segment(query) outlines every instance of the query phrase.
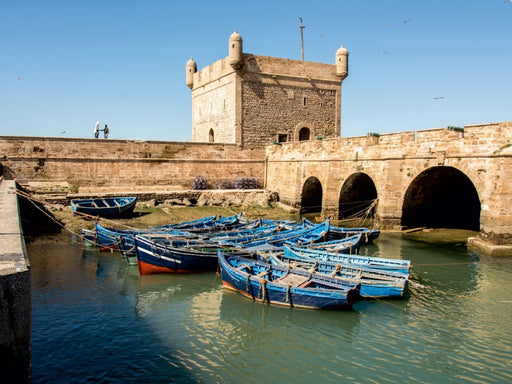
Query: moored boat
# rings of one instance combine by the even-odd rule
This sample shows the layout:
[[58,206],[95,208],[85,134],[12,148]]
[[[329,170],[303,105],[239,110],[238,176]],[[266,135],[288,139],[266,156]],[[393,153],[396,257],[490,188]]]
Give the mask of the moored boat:
[[355,265],[374,269],[383,270],[405,274],[409,275],[410,265],[410,260],[404,260],[376,257],[353,255],[331,252],[320,250],[311,249],[304,247],[298,247],[286,245],[283,248],[284,253],[288,255],[301,256],[305,256],[319,260],[329,261],[337,263],[349,263]]
[[365,227],[355,228],[341,227],[331,226],[329,229],[328,236],[329,240],[343,239],[354,235],[361,234],[362,236],[362,243],[365,244],[373,241],[377,239],[380,234],[380,230],[364,228]]
[[322,242],[318,242],[305,244],[296,243],[298,244],[288,243],[286,245],[291,245],[302,248],[308,248],[310,249],[327,251],[337,253],[354,254],[358,254],[360,248],[362,244],[362,234],[358,234],[346,238]]
[[338,277],[348,281],[361,284],[360,293],[363,298],[381,298],[388,297],[399,298],[403,296],[407,288],[408,275],[363,267],[352,264],[338,263],[317,260],[306,256],[301,256],[285,255],[284,252],[276,253],[258,254],[258,258],[271,264],[289,268],[306,270]]
[[319,309],[350,309],[360,297],[360,284],[351,283],[338,278],[305,271],[289,269],[259,261],[224,253],[219,250],[218,255],[223,287],[239,292],[244,296],[253,300],[268,303],[300,308]]
[[213,244],[196,244],[193,246],[183,246],[175,247],[169,242],[162,240],[153,240],[147,237],[139,235],[135,235],[135,247],[137,258],[137,263],[140,275],[158,274],[165,273],[191,273],[213,271],[217,270],[218,262],[217,252],[219,249],[225,252],[233,252],[241,256],[251,257],[252,253]]
[[71,207],[74,212],[80,214],[84,214],[92,216],[98,216],[111,218],[128,216],[132,214],[138,197],[106,197],[104,198],[82,199],[75,199],[71,200]]

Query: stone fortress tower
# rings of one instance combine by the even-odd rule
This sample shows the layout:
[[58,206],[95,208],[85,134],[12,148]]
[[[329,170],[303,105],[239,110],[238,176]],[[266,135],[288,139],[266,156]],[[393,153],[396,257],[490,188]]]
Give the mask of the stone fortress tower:
[[233,143],[245,148],[259,148],[277,142],[288,142],[340,136],[341,96],[341,82],[348,76],[348,51],[342,47],[335,53],[335,64],[327,64],[255,55],[243,53],[243,39],[235,30],[229,39],[229,56],[197,72],[196,62],[191,58],[186,65],[186,85],[192,90],[192,142]]

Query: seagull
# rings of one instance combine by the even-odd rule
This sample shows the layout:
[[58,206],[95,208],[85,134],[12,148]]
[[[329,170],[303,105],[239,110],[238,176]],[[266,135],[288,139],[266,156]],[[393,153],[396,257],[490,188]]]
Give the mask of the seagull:
[[435,97],[432,99],[437,100],[443,99],[445,98],[441,96],[439,97]]
[[386,23],[382,25],[386,27],[388,26],[391,26],[393,24],[391,23]]
[[406,19],[403,21],[404,24],[410,21],[412,19],[410,17]]
[[21,76],[19,76],[18,75],[17,80],[21,80]]
[[60,132],[60,134],[65,134],[66,132],[67,131],[64,131]]
[[385,54],[389,53],[388,52],[384,50],[378,50],[378,52]]
[[[321,34],[320,32],[320,36],[323,36],[324,35],[323,31]],[[511,1],[512,1],[512,0],[511,0]]]

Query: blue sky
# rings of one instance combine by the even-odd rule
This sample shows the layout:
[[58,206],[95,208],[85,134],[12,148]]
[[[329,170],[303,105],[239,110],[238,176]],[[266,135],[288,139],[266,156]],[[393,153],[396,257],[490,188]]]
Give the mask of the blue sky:
[[1,0],[0,8],[0,135],[71,137],[93,137],[94,123],[108,124],[113,138],[143,140],[185,141],[191,139],[191,93],[185,82],[185,63],[192,56],[200,69],[228,55],[228,38],[235,29],[242,35],[244,53],[295,59],[301,59],[299,17],[303,18],[305,61],[333,63],[336,50],[343,44],[349,51],[349,76],[343,81],[341,136],[360,136],[372,132],[385,133],[512,120],[512,0],[403,0],[273,1],[243,2],[239,1],[73,0]]

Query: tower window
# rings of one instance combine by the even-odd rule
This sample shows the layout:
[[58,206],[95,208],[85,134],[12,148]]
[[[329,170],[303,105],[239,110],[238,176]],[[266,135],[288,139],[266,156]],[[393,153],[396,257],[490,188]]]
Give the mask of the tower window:
[[303,96],[303,106],[306,106],[307,104],[307,97],[305,96]]
[[209,142],[213,143],[214,141],[214,133],[213,129],[210,129],[209,134]]
[[280,143],[287,142],[288,140],[288,135],[286,134],[278,134],[278,142]]

